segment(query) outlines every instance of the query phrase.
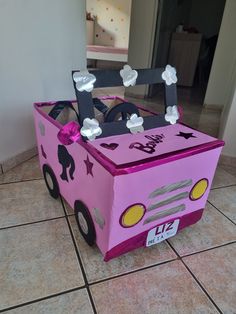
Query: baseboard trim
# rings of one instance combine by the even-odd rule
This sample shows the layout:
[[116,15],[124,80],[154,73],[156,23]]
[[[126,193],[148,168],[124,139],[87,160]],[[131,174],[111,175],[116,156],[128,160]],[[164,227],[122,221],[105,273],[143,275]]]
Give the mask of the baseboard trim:
[[0,174],[6,172],[20,164],[30,159],[36,155],[37,155],[37,147],[34,147],[30,149],[16,155],[4,161],[0,164]]
[[206,110],[210,109],[209,110],[213,111],[222,112],[223,108],[223,106],[221,105],[207,104],[204,103],[203,106],[204,109]]

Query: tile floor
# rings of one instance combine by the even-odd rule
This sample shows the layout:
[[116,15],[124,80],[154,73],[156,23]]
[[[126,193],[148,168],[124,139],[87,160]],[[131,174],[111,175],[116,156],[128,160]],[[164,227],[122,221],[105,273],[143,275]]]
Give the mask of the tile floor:
[[[97,248],[88,247],[79,234],[72,209],[62,200],[57,201],[50,198],[40,172],[37,156],[0,176],[0,311],[12,314],[35,314],[106,313],[122,314],[177,313],[185,314],[194,313],[236,313],[236,172],[234,167],[218,167],[202,220],[195,225],[184,230],[169,240],[148,249],[139,249],[106,263],[102,261],[102,257]],[[188,113],[196,114],[191,123],[198,126],[203,118],[202,128],[207,128],[206,121],[215,121],[217,114],[213,112],[207,113],[196,105],[191,108],[189,104]],[[144,105],[152,107],[155,102],[142,101]],[[217,132],[213,125],[211,132]]]

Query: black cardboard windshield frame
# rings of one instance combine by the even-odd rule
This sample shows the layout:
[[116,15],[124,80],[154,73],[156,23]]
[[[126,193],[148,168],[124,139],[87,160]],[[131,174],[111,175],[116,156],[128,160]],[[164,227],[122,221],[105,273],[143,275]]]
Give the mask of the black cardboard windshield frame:
[[[164,113],[156,115],[152,115],[144,117],[144,122],[143,124],[144,130],[147,130],[163,126],[170,125],[170,123],[165,120],[165,113],[167,107],[177,105],[177,91],[176,84],[166,85],[165,81],[162,78],[162,73],[166,70],[163,68],[155,68],[153,69],[136,69],[138,76],[135,85],[158,84],[164,84],[165,88],[165,109]],[[88,72],[92,74],[97,78],[94,84],[94,88],[115,87],[119,86],[123,86],[123,80],[120,74],[120,70],[92,70]],[[79,92],[76,87],[76,84],[73,79],[73,82],[79,109],[79,120],[81,127],[85,118],[89,118],[91,119],[95,118],[94,104],[93,102],[92,93],[84,91],[83,92]],[[96,138],[102,138],[110,136],[130,133],[130,130],[126,126],[127,121],[123,119],[123,121],[105,122],[99,125],[102,130],[102,134]],[[72,71],[72,79],[74,73],[80,71]]]

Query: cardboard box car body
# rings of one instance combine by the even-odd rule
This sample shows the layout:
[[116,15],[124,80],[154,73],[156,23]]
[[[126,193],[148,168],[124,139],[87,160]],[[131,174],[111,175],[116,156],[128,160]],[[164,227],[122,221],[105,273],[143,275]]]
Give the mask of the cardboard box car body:
[[[175,82],[169,86],[163,78],[164,69],[150,69],[146,70],[137,70],[136,84],[151,83],[161,83],[165,85],[166,93],[166,111],[162,114],[155,114],[142,107],[133,105],[118,97],[105,97],[93,99],[90,91],[79,91],[76,80],[74,84],[78,101],[37,103],[33,106],[40,163],[49,192],[56,199],[60,194],[75,211],[75,215],[80,232],[89,245],[96,243],[107,261],[140,246],[150,246],[173,236],[182,229],[197,222],[201,218],[206,202],[221,150],[224,143],[219,140],[180,123],[172,124],[168,121],[167,108],[177,105],[176,88]],[[96,79],[93,87],[118,86],[124,83],[119,71],[91,71]],[[131,118],[133,114],[137,114],[133,122]]]

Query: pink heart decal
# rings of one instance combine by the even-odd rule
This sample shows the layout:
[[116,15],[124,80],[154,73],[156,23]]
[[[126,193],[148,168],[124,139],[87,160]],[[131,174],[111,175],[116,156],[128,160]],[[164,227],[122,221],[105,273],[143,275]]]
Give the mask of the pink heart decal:
[[114,143],[109,143],[111,144],[103,143],[99,145],[102,147],[110,150],[115,150],[119,145],[120,144]]

